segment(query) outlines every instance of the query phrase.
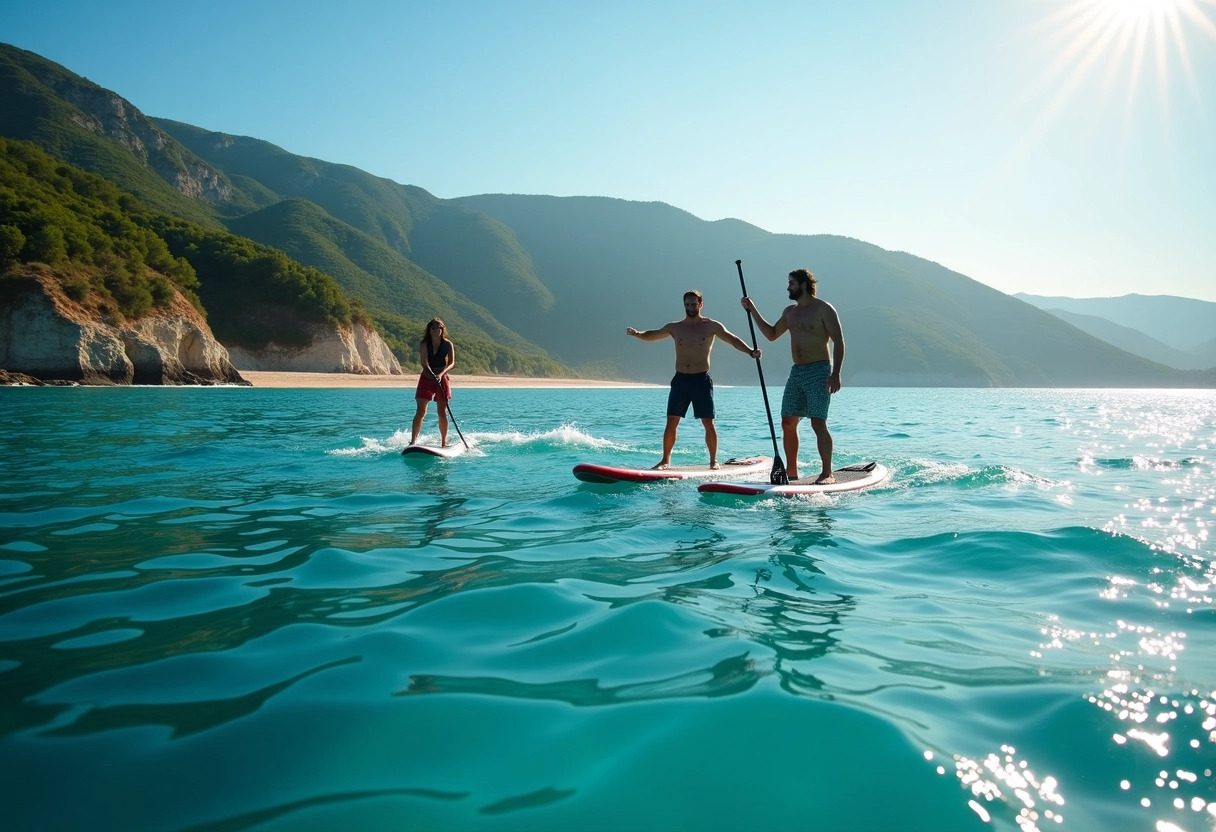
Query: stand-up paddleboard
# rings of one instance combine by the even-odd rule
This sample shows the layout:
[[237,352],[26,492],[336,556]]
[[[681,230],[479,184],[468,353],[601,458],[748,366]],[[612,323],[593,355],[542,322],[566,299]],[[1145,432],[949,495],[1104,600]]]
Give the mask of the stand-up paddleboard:
[[818,474],[791,481],[788,485],[776,485],[754,482],[721,482],[717,481],[701,483],[698,487],[698,492],[749,496],[764,495],[795,496],[800,495],[836,493],[864,489],[880,484],[887,479],[890,471],[877,462],[867,462],[836,469],[834,473],[835,483],[815,484]]
[[450,444],[445,447],[417,444],[408,445],[401,452],[403,456],[417,458],[435,457],[446,458],[453,458],[464,453],[466,449],[462,442],[458,444]]
[[748,475],[768,472],[772,464],[772,457],[753,457],[744,459],[733,459],[720,463],[719,469],[711,469],[708,463],[701,465],[673,465],[663,469],[633,469],[587,463],[580,463],[574,466],[573,475],[581,481],[593,483],[608,483],[631,482],[637,483],[702,478],[726,474],[735,475]]

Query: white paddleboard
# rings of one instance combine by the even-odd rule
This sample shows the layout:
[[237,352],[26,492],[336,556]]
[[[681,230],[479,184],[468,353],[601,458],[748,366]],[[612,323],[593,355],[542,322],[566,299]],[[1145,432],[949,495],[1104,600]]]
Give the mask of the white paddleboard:
[[445,447],[417,444],[408,445],[401,452],[403,456],[417,458],[437,457],[444,458],[454,458],[464,453],[466,449],[463,443],[452,443]]
[[703,478],[725,475],[750,475],[771,472],[772,457],[752,457],[744,459],[733,459],[720,463],[719,469],[711,469],[708,463],[700,465],[670,466],[664,469],[645,468],[641,469],[626,468],[588,463],[580,463],[574,466],[573,475],[581,481],[593,483],[610,483],[629,482],[638,483]]
[[766,495],[789,496],[837,493],[864,489],[880,484],[888,478],[889,470],[877,462],[867,462],[836,469],[834,473],[835,483],[815,484],[818,474],[793,480],[787,485],[753,482],[726,482],[716,481],[701,483],[698,487],[698,492],[750,496]]

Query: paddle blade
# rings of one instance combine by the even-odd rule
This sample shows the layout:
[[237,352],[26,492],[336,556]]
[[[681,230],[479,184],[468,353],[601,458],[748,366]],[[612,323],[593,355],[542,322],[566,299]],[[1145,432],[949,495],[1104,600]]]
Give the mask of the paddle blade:
[[787,473],[783,462],[780,456],[775,456],[773,465],[770,476],[770,483],[774,485],[788,485],[789,481]]

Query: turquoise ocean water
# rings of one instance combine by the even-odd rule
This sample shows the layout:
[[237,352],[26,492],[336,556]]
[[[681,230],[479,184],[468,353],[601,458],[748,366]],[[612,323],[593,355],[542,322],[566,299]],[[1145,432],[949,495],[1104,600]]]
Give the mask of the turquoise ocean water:
[[[458,390],[451,405],[474,451],[454,460],[404,460],[413,390],[152,389],[0,389],[0,827],[6,830],[1188,830],[1216,828],[1216,540],[1216,392],[847,389],[833,400],[838,465],[876,458],[892,469],[891,482],[867,493],[794,500],[700,496],[693,483],[595,487],[570,476],[576,461],[647,465],[658,459],[664,389]],[[722,457],[772,452],[759,387],[718,388]],[[704,459],[700,425],[684,423],[675,462]],[[803,471],[815,468],[804,429]]]

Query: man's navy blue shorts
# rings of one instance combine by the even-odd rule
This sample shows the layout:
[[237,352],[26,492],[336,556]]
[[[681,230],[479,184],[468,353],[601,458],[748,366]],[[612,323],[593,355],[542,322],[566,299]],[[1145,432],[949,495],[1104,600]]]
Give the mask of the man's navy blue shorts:
[[688,406],[692,404],[694,417],[698,419],[714,419],[713,383],[708,372],[698,373],[685,373],[677,372],[672,379],[668,402],[667,415],[683,418],[687,414]]

